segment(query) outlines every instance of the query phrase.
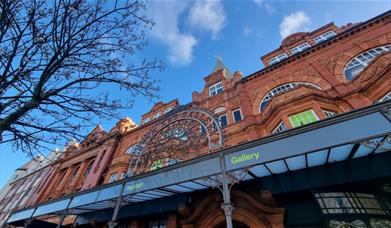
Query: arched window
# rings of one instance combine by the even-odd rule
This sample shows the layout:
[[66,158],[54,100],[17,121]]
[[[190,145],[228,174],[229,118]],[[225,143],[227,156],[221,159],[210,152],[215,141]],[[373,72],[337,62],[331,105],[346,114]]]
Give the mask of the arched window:
[[391,45],[384,45],[386,46],[382,46],[371,49],[356,56],[347,63],[344,70],[344,74],[346,79],[348,80],[352,80],[375,58],[383,53],[391,51]]
[[138,145],[139,144],[135,144],[131,146],[125,151],[125,154],[134,154],[136,151],[137,153]]
[[80,165],[78,165],[73,169],[72,176],[70,178],[69,183],[72,184],[75,180],[75,179],[77,176],[78,172],[80,168]]
[[273,97],[281,93],[295,89],[300,86],[305,85],[320,90],[320,87],[316,85],[310,83],[302,82],[292,82],[294,83],[289,83],[278,86],[273,89],[266,94],[261,101],[259,107],[260,112],[264,111],[265,108],[272,98]]
[[94,163],[94,160],[90,161],[85,171],[83,176],[85,177],[88,176],[88,175],[90,172]]
[[382,102],[391,100],[391,91],[389,92],[380,99],[379,98],[379,102]]

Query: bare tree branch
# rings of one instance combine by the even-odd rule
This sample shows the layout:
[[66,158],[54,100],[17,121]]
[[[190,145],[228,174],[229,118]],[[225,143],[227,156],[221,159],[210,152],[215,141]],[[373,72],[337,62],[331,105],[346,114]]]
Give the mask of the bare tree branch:
[[[158,90],[157,81],[150,75],[151,71],[163,68],[162,63],[155,59],[137,61],[133,59],[140,59],[139,53],[147,44],[145,33],[154,24],[145,15],[145,3],[136,0],[112,1],[55,0],[49,3],[44,0],[1,0],[0,5],[0,144],[12,142],[16,149],[23,149],[33,156],[33,151],[62,143],[73,138],[83,139],[80,130],[83,125],[92,124],[98,118],[118,118],[118,110],[131,107],[135,96],[141,95],[150,100],[156,98]],[[106,91],[110,85],[131,93],[127,98],[115,99]]]

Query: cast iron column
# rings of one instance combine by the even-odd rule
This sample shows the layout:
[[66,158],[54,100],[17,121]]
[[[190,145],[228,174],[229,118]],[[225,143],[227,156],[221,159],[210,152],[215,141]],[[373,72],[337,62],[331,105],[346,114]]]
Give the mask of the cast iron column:
[[122,196],[126,182],[124,182],[121,186],[120,193],[117,199],[116,203],[116,207],[115,207],[111,221],[108,222],[109,228],[115,228],[117,225],[118,224],[116,220],[117,220],[117,218],[120,206],[122,200]]
[[230,195],[229,188],[226,175],[226,166],[224,156],[220,156],[220,167],[221,169],[222,181],[223,197],[224,203],[221,204],[221,206],[224,211],[226,219],[227,228],[231,228],[233,227],[232,218],[232,212],[234,208],[230,200]]

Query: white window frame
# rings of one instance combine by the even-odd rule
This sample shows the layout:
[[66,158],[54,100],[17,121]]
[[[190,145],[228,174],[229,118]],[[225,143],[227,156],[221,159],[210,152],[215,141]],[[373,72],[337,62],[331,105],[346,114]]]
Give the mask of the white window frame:
[[142,122],[144,124],[149,122],[151,120],[149,118],[145,118]]
[[330,118],[335,116],[336,114],[337,116],[337,113],[333,111],[326,110],[322,110],[323,114],[327,117],[325,118]]
[[306,43],[303,43],[291,49],[291,51],[292,55],[303,51],[311,47],[311,46],[308,42],[304,42]]
[[272,65],[279,62],[280,61],[276,58],[278,57],[274,57],[268,60],[269,65]]
[[284,121],[281,121],[274,129],[272,132],[272,134],[275,134],[288,130],[288,129],[285,124]]
[[330,30],[331,31],[328,31],[314,38],[314,42],[317,44],[318,44],[327,40],[337,35],[334,31]]
[[391,91],[389,92],[380,99],[379,98],[379,102],[382,102],[391,100]]
[[[236,108],[238,109],[232,110],[231,114],[232,112],[232,116],[234,123],[236,123],[242,121],[244,119],[243,115],[241,111],[241,108]],[[235,118],[234,112],[237,112],[235,111],[239,111],[241,118],[240,120],[236,121]]]
[[[366,67],[378,56],[384,53],[389,52],[391,51],[391,44],[380,46],[379,46],[360,53],[354,57],[345,65],[344,70],[344,75],[347,80],[353,80],[359,73],[363,71],[365,67]],[[350,75],[347,75],[347,71],[348,71],[355,68],[359,68]]]
[[164,114],[168,113],[169,112],[175,108],[175,106],[171,106],[169,107],[164,110]]
[[[211,97],[219,94],[223,92],[224,90],[223,85],[221,81],[218,82],[214,84],[209,87],[209,96]],[[221,86],[221,91],[219,90],[220,88]]]
[[283,52],[274,57],[269,59],[268,61],[270,66],[271,65],[272,65],[281,61],[289,57],[288,56],[285,52]]
[[288,83],[280,85],[276,87],[271,90],[264,96],[259,104],[259,111],[261,112],[265,109],[263,108],[262,110],[262,108],[263,103],[267,103],[265,105],[266,108],[268,102],[275,96],[281,93],[289,91],[297,88],[300,86],[304,85],[320,90],[322,89],[318,86],[314,84],[305,82],[290,82],[292,83]]
[[[224,128],[228,126],[229,122],[228,121],[228,117],[226,113],[219,115],[218,120],[220,127]],[[222,126],[220,119],[221,117],[225,116],[226,120],[226,126]]]
[[159,112],[153,115],[153,119],[156,119],[160,117],[161,115],[161,113]]
[[125,150],[125,154],[126,154],[130,155],[134,153],[135,152],[132,152],[128,153],[129,150],[132,150],[133,151],[136,147],[138,144],[137,143],[130,146]]

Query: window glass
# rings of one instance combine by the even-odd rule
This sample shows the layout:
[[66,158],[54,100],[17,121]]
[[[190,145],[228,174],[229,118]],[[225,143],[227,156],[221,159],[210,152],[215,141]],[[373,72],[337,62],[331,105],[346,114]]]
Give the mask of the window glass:
[[320,91],[320,87],[316,85],[310,83],[302,82],[292,82],[294,83],[290,83],[284,84],[274,88],[265,95],[261,101],[260,104],[259,108],[261,113],[264,109],[265,109],[267,105],[273,97],[281,93],[289,91],[294,89],[300,86],[304,85],[308,86],[312,88],[319,89]]
[[313,110],[310,110],[303,112],[293,115],[289,117],[291,123],[293,127],[297,127],[311,123],[315,122],[319,119],[318,118]]
[[70,199],[67,199],[63,200],[55,202],[38,207],[34,213],[34,216],[37,216],[54,212],[62,210],[64,210],[67,206]]
[[347,63],[344,70],[344,74],[346,79],[349,80],[353,80],[368,64],[372,62],[373,59],[385,52],[391,51],[391,45],[384,45],[386,46],[377,47],[362,53],[356,56]]
[[212,96],[219,94],[223,92],[223,87],[222,82],[219,82],[209,87],[209,95]]
[[90,162],[89,163],[85,172],[84,173],[84,177],[88,176],[88,175],[90,172],[94,163],[94,160],[93,160]]
[[133,154],[137,152],[138,148],[138,144],[135,144],[131,146],[125,151],[125,154]]
[[154,161],[151,166],[150,170],[152,171],[160,168],[172,165],[178,163],[180,160],[181,159],[166,158],[162,159],[159,159]]
[[152,171],[163,167],[163,160],[161,159],[160,159],[153,161],[153,162],[150,169]]
[[8,221],[9,222],[15,221],[23,219],[28,218],[31,216],[34,211],[34,208],[27,210],[16,213],[11,215]]
[[316,44],[320,43],[327,40],[336,35],[337,34],[333,31],[330,31],[326,32],[320,35],[314,39]]
[[205,129],[204,125],[200,124],[200,134],[202,135],[206,134],[206,127]]
[[160,117],[162,115],[160,113],[156,113],[153,117],[153,119],[156,119]]
[[298,53],[307,49],[311,46],[306,42],[306,43],[301,44],[291,49],[291,53],[294,54]]
[[72,183],[75,179],[80,168],[80,165],[76,166],[78,167],[75,167],[72,173],[72,177],[71,175],[69,182],[68,183],[72,184]]
[[168,108],[164,110],[164,114],[165,114],[171,111],[176,107],[173,106],[172,106],[168,107]]
[[337,193],[328,193],[314,194],[315,198],[318,203],[324,214],[373,214],[386,215],[390,213],[390,209],[387,205],[387,202],[389,202],[389,198],[376,197],[372,194],[362,193],[358,193],[341,192]]
[[270,65],[272,65],[278,62],[278,60],[275,56],[274,58],[272,58],[268,61]]
[[99,195],[98,193],[97,201],[100,201],[115,198],[119,196],[121,188],[121,185],[119,184],[114,186],[100,190]]
[[327,118],[329,118],[334,116],[337,114],[335,112],[326,110],[324,110],[322,111]]
[[242,120],[241,110],[240,109],[236,109],[238,110],[235,110],[232,112],[233,116],[234,122],[237,122]]
[[274,134],[287,130],[287,128],[284,122],[282,120],[278,125],[273,131],[272,133]]
[[382,97],[379,101],[382,102],[386,101],[391,100],[391,92],[389,92],[389,93]]
[[221,115],[220,115],[218,119],[219,123],[222,128],[226,127],[228,124],[227,115],[225,114]]
[[60,177],[58,181],[57,188],[59,188],[64,180],[65,175],[68,169],[65,169],[61,172]]
[[91,203],[95,202],[96,198],[98,194],[98,191],[94,191],[94,192],[89,193],[77,196],[73,198],[71,203],[69,207],[70,208],[74,207]]
[[115,174],[111,174],[109,178],[108,183],[111,183],[116,181],[117,179],[117,173],[113,173]]
[[287,54],[283,52],[283,53],[280,54],[268,60],[269,64],[272,65],[281,61],[289,57],[288,56]]

